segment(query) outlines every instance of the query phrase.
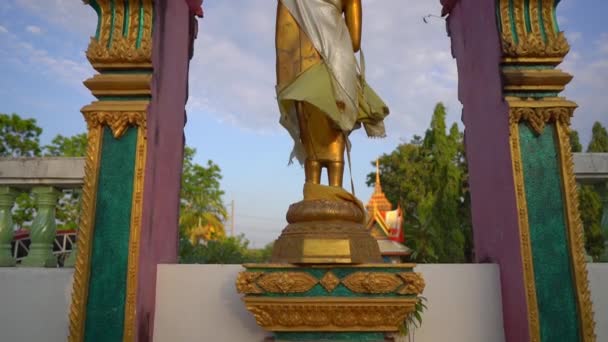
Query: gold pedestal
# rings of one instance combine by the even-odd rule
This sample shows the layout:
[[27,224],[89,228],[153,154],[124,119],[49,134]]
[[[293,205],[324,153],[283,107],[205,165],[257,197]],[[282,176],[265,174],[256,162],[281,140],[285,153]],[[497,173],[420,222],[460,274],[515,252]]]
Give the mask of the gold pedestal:
[[364,227],[365,214],[355,203],[343,201],[317,200],[304,200],[291,205],[287,213],[288,224],[275,243],[271,260],[272,263],[286,264],[344,264],[377,263],[382,261],[377,241]]

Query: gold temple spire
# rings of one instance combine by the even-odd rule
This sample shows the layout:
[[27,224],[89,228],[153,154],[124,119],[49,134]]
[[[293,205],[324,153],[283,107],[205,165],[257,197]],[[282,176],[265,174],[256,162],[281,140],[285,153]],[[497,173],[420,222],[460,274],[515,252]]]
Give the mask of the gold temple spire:
[[370,212],[377,210],[384,211],[388,211],[392,210],[392,204],[388,200],[385,195],[382,189],[380,179],[379,158],[376,161],[376,177],[374,189],[374,192],[371,197],[366,206],[367,210]]

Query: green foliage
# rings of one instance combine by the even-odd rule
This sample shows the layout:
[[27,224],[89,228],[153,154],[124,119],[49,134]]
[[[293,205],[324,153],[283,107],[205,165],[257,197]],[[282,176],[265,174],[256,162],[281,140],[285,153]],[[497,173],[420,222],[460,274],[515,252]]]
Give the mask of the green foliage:
[[51,144],[44,147],[46,153],[45,154],[49,156],[74,157],[80,157],[85,156],[86,152],[87,142],[87,134],[83,132],[82,134],[78,134],[71,137],[65,137],[61,135],[57,135],[52,141]]
[[[602,215],[603,211],[602,194],[608,183],[604,182],[599,184],[589,185],[582,185],[579,189],[579,210],[585,233],[585,246],[588,254],[592,257],[594,261],[599,261],[605,249],[605,240],[608,238],[602,230]],[[608,152],[608,133],[605,127],[599,122],[595,122],[592,129],[592,135],[586,151],[590,153],[604,153]],[[573,153],[575,151],[573,146]]]
[[409,342],[414,340],[415,329],[420,327],[422,324],[422,314],[427,308],[426,303],[427,299],[421,296],[417,298],[418,300],[415,306],[414,312],[408,315],[405,321],[399,330],[399,334],[403,336],[407,336]]
[[572,129],[569,133],[570,143],[571,147],[571,151],[574,153],[582,152],[582,146],[580,142],[579,135],[577,131]]
[[599,122],[595,122],[592,129],[592,134],[590,142],[587,148],[587,152],[601,153],[602,152],[608,152],[608,133],[605,127]]
[[588,254],[592,257],[594,261],[598,261],[603,253],[605,248],[604,243],[604,238],[600,222],[602,219],[602,204],[600,196],[594,187],[589,185],[582,185],[579,189],[579,209],[585,232],[585,246]]
[[215,240],[203,241],[199,244],[191,244],[189,240],[184,238],[180,239],[179,262],[183,264],[232,264],[253,263],[268,262],[270,254],[269,252],[272,248],[272,245],[267,245],[264,249],[258,250],[248,249],[249,242],[242,234],[235,237],[230,237],[220,238]]
[[206,167],[201,166],[193,161],[196,152],[195,148],[185,147],[184,156],[180,205],[180,232],[181,236],[188,238],[194,243],[197,239],[192,236],[196,229],[202,227],[214,227],[217,231],[217,235],[208,237],[207,239],[221,237],[225,235],[223,223],[227,216],[227,212],[222,200],[223,192],[220,187],[221,173],[220,167],[209,160]]
[[[379,158],[382,187],[387,197],[393,203],[399,203],[404,211],[404,228],[406,232],[406,243],[414,251],[411,257],[416,262],[441,262],[446,263],[471,261],[472,237],[470,218],[470,210],[467,180],[467,170],[463,144],[463,135],[456,124],[452,125],[448,132],[445,122],[445,107],[440,103],[436,106],[430,125],[423,138],[416,136],[408,143],[402,144],[389,154]],[[371,186],[375,180],[375,173],[370,173],[366,183]]]
[[39,138],[42,132],[41,128],[37,126],[35,119],[23,119],[18,115],[14,113],[11,115],[0,113],[0,157],[30,157],[39,156],[41,152],[40,142]]

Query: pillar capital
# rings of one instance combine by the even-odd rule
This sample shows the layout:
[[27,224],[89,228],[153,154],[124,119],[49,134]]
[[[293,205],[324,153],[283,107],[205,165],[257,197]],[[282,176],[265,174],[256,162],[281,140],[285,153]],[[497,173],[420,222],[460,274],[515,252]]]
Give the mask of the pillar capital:
[[497,13],[502,44],[503,62],[524,65],[558,65],[569,52],[570,47],[563,33],[559,29],[556,14],[556,8],[560,0],[541,0],[537,1],[519,0],[499,0]]
[[153,0],[129,0],[125,1],[103,0],[87,0],[86,2],[98,13],[98,23],[95,36],[91,38],[89,45],[86,51],[86,56],[96,70],[101,71],[107,70],[152,69],[152,36],[153,14]]

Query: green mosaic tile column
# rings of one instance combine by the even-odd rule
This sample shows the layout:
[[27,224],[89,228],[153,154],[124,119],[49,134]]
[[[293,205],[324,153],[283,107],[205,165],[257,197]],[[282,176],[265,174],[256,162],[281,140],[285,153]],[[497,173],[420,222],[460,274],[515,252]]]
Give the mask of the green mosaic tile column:
[[578,324],[576,298],[567,231],[567,224],[562,189],[563,180],[560,173],[555,124],[547,125],[541,134],[537,135],[526,123],[520,123],[519,129],[528,215],[535,281],[540,323],[541,341],[581,341]]
[[96,204],[98,213],[104,213],[96,216],[90,269],[94,276],[90,279],[86,315],[85,340],[89,342],[98,341],[121,341],[123,336],[126,287],[126,283],[129,246],[130,228],[137,128],[129,128],[121,139],[115,139],[112,135],[110,129],[104,129]]

